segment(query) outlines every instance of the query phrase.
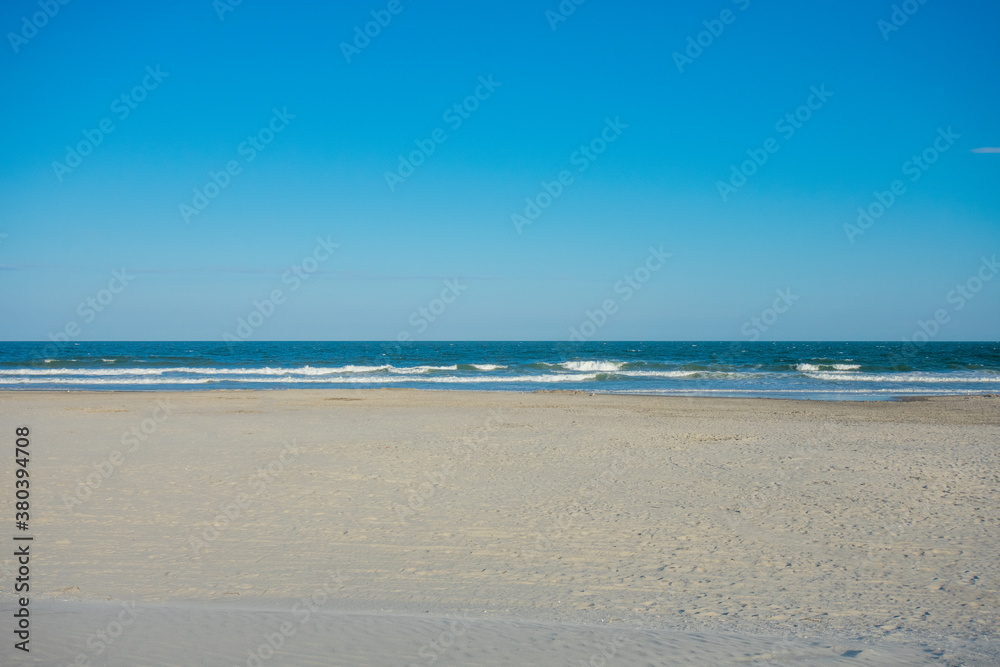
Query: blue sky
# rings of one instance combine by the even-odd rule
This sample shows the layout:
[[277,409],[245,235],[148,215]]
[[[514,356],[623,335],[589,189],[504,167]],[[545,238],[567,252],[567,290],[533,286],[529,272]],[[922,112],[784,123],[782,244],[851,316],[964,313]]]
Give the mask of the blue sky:
[[[617,305],[594,340],[746,340],[746,324],[772,307],[778,289],[799,297],[760,336],[780,340],[900,340],[942,309],[949,315],[936,340],[997,340],[1000,329],[1000,280],[980,280],[979,290],[958,309],[952,290],[990,272],[981,263],[1000,251],[1000,154],[972,150],[1000,146],[999,4],[991,2],[912,0],[893,25],[893,2],[811,3],[749,0],[676,3],[586,1],[556,22],[560,2],[434,2],[415,0],[317,3],[246,0],[219,16],[222,1],[70,3],[63,5],[33,2],[13,0],[0,7],[0,84],[5,137],[0,170],[0,340],[45,340],[75,322],[73,340],[219,340],[277,289],[284,298],[252,333],[254,340],[388,340],[405,333],[415,340],[563,340],[609,298]],[[614,287],[661,246],[672,256],[628,299]],[[564,171],[573,179],[536,219],[519,227],[511,220]],[[906,190],[860,235],[848,228],[896,179]],[[297,286],[287,273],[316,251],[318,236],[340,246]],[[238,171],[198,215],[183,215],[204,187],[230,163]],[[386,180],[419,143],[435,148],[401,183]],[[392,19],[347,59],[343,46],[374,17]],[[723,197],[719,188],[753,153],[768,159]],[[103,121],[114,127],[70,170],[66,150],[95,136]],[[611,121],[614,139],[590,160],[577,151],[600,137]],[[913,181],[911,158],[925,151],[936,160]],[[451,303],[434,302],[453,278],[463,287]],[[125,268],[133,278],[112,295],[112,271]],[[419,308],[436,308],[438,315],[418,332]],[[103,298],[107,303],[91,318],[82,303]],[[271,140],[249,160],[253,135]],[[799,110],[794,133],[776,123]],[[445,111],[467,102],[460,124]]]

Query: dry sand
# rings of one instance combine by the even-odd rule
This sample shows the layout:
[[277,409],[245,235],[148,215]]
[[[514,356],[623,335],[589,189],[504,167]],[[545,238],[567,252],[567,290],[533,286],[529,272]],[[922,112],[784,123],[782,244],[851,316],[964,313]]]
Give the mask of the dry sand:
[[0,508],[13,517],[13,428],[28,425],[32,433],[32,653],[13,651],[12,549],[4,549],[0,615],[0,664],[268,665],[889,664],[996,664],[1000,651],[1000,467],[1000,397],[941,398],[921,401],[869,403],[610,396],[560,392],[531,394],[394,390],[160,393],[0,392],[0,433],[9,446],[0,462]]

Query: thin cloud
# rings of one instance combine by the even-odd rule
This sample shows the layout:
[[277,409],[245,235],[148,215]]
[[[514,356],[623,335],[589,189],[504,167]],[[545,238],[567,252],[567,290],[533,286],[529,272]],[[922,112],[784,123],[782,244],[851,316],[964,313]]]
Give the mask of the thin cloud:
[[[457,276],[453,275],[399,274],[383,274],[360,271],[332,270],[316,269],[307,275],[324,275],[343,280],[433,280],[456,279],[485,280],[495,280],[500,278],[494,276],[466,275]],[[277,268],[222,267],[210,267],[166,268],[129,268],[128,271],[140,274],[251,274],[282,275],[291,271],[287,267]]]
[[[308,273],[308,275],[326,275],[335,279],[348,280],[396,281],[401,280],[443,280],[450,279],[491,281],[507,279],[503,276],[482,275],[386,274],[360,271],[330,270],[319,269]],[[234,267],[216,266],[173,268],[138,268],[125,264],[126,273],[148,274],[202,275],[207,274],[243,274],[282,275],[289,272],[288,267],[278,268]],[[93,273],[99,271],[93,267],[32,263],[22,264],[0,264],[0,271],[15,272],[26,272],[46,270]]]
[[69,268],[64,266],[47,264],[0,264],[0,271],[24,271],[47,270],[65,270]]
[[[308,275],[325,275],[338,280],[382,281],[432,280],[517,281],[537,281],[560,282],[565,281],[599,283],[608,282],[599,276],[587,275],[558,274],[533,276],[517,275],[439,274],[388,274],[360,271],[318,269]],[[177,267],[162,267],[138,268],[125,264],[125,271],[131,274],[188,275],[248,274],[269,275],[281,275],[288,272],[287,268],[241,267],[223,266]],[[63,271],[77,273],[102,273],[107,271],[93,267],[34,263],[0,264],[0,272]]]
[[971,150],[971,152],[976,153],[1000,153],[1000,147],[982,147],[976,148]]

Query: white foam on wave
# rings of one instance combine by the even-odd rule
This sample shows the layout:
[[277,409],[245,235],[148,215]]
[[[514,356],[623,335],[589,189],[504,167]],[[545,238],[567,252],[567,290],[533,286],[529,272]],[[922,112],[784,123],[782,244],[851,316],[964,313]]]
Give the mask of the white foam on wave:
[[459,377],[461,376],[428,376],[417,378],[394,376],[372,376],[360,375],[356,376],[332,375],[328,377],[306,377],[287,375],[271,377],[258,377],[238,376],[228,377],[223,380],[210,378],[145,378],[141,377],[123,378],[72,378],[58,377],[48,378],[30,377],[0,378],[0,385],[24,384],[31,385],[52,385],[56,384],[101,386],[102,385],[159,385],[164,386],[186,384],[202,384],[221,381],[233,383],[352,384],[384,384],[410,382],[429,383],[534,383],[577,382],[597,379],[597,373],[572,375],[564,374],[540,375]]
[[[624,362],[598,361],[566,361],[558,365],[550,364],[547,372],[508,376],[486,373],[506,366],[494,364],[469,364],[475,371],[460,374],[458,365],[442,366],[424,365],[405,367],[386,365],[350,365],[331,367],[304,366],[292,368],[273,367],[237,368],[174,367],[170,368],[25,368],[0,370],[0,386],[57,386],[61,385],[92,386],[130,385],[145,386],[197,385],[216,382],[242,384],[296,384],[369,385],[403,383],[481,384],[500,383],[541,384],[567,382],[594,381],[606,372],[622,378],[676,380],[699,378],[709,381],[729,379],[735,381],[761,377],[761,373],[694,370],[623,369]],[[961,385],[976,385],[984,389],[1000,388],[1000,374],[992,371],[935,373],[931,372],[891,373],[862,373],[855,364],[834,364],[828,365],[798,364],[802,377],[832,383],[849,382],[857,386],[872,385],[856,391],[869,393],[903,391],[903,387],[917,384],[948,385],[947,393],[962,393]],[[891,385],[897,387],[886,389],[877,385]],[[836,370],[805,370],[811,368]]]
[[420,365],[422,366],[408,367],[389,367],[390,373],[399,374],[410,374],[425,373],[431,371],[453,371],[457,370],[457,365],[445,366],[436,366]]
[[848,381],[877,383],[881,382],[900,383],[992,383],[1000,385],[1000,375],[986,376],[981,375],[971,376],[961,376],[948,374],[892,373],[879,374],[872,373],[815,372],[817,373],[805,373],[806,376],[814,379],[834,381]]
[[860,369],[860,365],[852,364],[828,364],[818,365],[805,363],[801,363],[796,366],[796,370],[803,372],[817,372],[824,371],[824,365],[827,369],[831,368],[837,371],[843,371],[856,370]]
[[[712,394],[747,394],[754,395],[771,394],[782,395],[789,394],[812,395],[890,395],[894,396],[923,395],[943,395],[942,390],[927,388],[904,387],[902,388],[859,388],[855,389],[835,388],[811,389],[768,389],[760,388],[750,389],[716,388],[680,389],[635,389],[609,390],[605,393],[624,394],[657,395],[689,395]],[[983,390],[966,389],[964,390],[949,390],[946,395],[982,395]]]
[[205,384],[219,381],[211,378],[141,378],[135,377],[126,379],[106,378],[69,378],[57,377],[49,378],[27,377],[17,378],[0,378],[0,386],[7,385],[87,385],[91,386],[114,385],[158,385],[163,386],[175,384]]
[[279,376],[288,374],[310,376],[321,376],[344,373],[369,373],[394,369],[391,365],[348,365],[336,367],[314,367],[306,365],[302,367],[290,368],[279,367],[275,368],[268,367],[260,368],[229,368],[223,369],[201,368],[178,368],[169,370],[176,372],[185,372],[201,374],[252,375]]
[[594,361],[571,361],[569,362],[564,362],[560,364],[564,369],[572,371],[580,371],[591,372],[595,371],[602,372],[615,371],[624,366],[624,362]]
[[695,370],[650,371],[646,370],[620,370],[614,374],[626,377],[681,378],[696,377],[700,379],[716,380],[725,379],[746,379],[763,377],[768,374],[756,372],[742,372]]
[[85,377],[138,376],[171,374],[194,375],[233,375],[246,376],[250,375],[273,376],[291,375],[318,376],[351,373],[368,373],[382,371],[401,374],[415,374],[433,371],[456,371],[458,366],[432,366],[396,367],[389,365],[372,366],[364,365],[347,365],[338,367],[318,367],[306,366],[294,368],[217,368],[195,367],[145,368],[94,369],[74,368],[38,369],[29,368],[0,370],[0,376],[81,376]]
[[20,369],[6,369],[0,370],[0,376],[52,376],[67,375],[90,376],[137,375],[158,375],[166,371],[178,369],[148,369],[134,368],[112,369],[74,369],[70,368],[48,369],[39,369],[24,368]]
[[292,373],[306,375],[325,375],[333,373],[362,373],[379,371],[392,369],[392,365],[347,365],[339,367],[312,367],[308,366],[290,369],[282,368],[274,369],[286,373]]
[[677,378],[690,377],[698,375],[703,375],[707,372],[702,371],[666,370],[662,371],[644,370],[618,370],[614,374],[629,377],[652,377]]

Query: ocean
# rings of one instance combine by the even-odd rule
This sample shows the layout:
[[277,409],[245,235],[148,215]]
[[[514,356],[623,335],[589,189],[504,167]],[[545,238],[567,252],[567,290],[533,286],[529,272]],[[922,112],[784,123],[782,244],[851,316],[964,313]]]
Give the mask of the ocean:
[[830,400],[880,400],[913,396],[1000,393],[1000,343],[928,343],[921,345],[887,342],[578,342],[262,342],[233,344],[210,342],[106,342],[54,343],[0,342],[0,390],[173,390],[400,387],[448,390],[485,390],[528,391],[572,389],[598,393],[697,396],[761,397]]

